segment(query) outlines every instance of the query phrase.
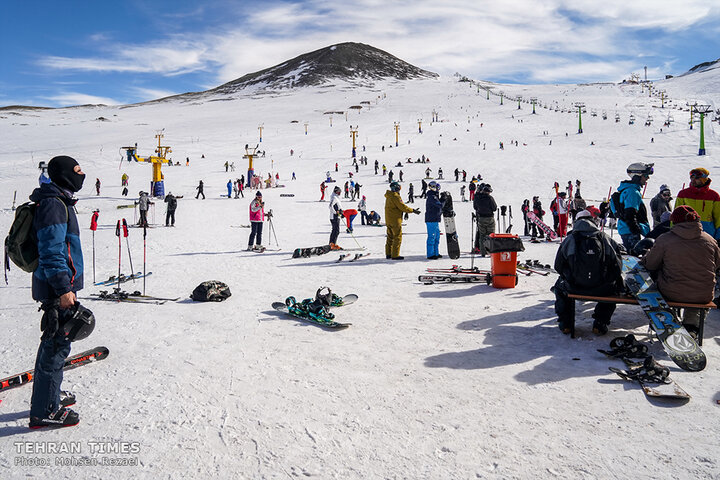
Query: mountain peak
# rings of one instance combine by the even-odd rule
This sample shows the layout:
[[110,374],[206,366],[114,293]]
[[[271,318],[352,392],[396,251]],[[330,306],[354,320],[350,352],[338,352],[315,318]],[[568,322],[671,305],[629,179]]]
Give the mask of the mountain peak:
[[384,51],[362,43],[347,42],[329,46],[301,55],[269,68],[249,74],[210,90],[210,92],[224,94],[233,93],[249,86],[256,86],[270,90],[277,90],[296,87],[325,85],[337,78],[356,85],[367,85],[381,79],[392,78],[401,80],[437,77],[437,74],[418,68]]

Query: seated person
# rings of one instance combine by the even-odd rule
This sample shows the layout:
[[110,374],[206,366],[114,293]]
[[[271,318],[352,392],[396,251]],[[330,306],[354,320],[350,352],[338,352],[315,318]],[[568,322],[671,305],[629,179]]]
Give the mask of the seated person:
[[372,209],[368,215],[368,224],[371,225],[380,225],[380,220],[381,218],[379,214],[373,210]]
[[[555,311],[558,316],[559,327],[563,334],[570,334],[574,337],[575,321],[575,300],[568,297],[569,293],[596,296],[608,296],[617,295],[623,288],[621,250],[617,243],[600,231],[597,224],[598,220],[589,210],[582,210],[577,215],[574,227],[559,247],[553,268],[559,273],[559,278],[552,290],[556,294]],[[595,306],[594,315],[593,332],[599,336],[607,333],[610,320],[617,304],[600,302]]]
[[[716,277],[716,271],[720,266],[720,248],[714,238],[703,231],[699,216],[691,206],[681,205],[672,212],[670,219],[673,225],[669,232],[658,237],[653,246],[641,260],[641,264],[651,272],[660,292],[666,300],[688,303],[706,303],[713,300]],[[698,335],[700,322],[707,315],[708,309],[696,308],[685,308],[682,317],[682,323],[691,335]]]

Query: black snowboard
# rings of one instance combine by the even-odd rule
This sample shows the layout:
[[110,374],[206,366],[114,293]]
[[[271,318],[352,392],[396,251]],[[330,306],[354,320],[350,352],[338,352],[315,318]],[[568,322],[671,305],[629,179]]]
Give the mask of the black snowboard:
[[331,251],[330,245],[321,245],[323,246],[304,248],[298,248],[294,250],[292,258],[310,257],[316,255],[322,255],[327,253]]
[[448,256],[452,259],[456,259],[460,257],[460,249],[455,222],[455,214],[453,206],[453,202],[451,194],[447,192],[442,192],[440,196],[441,201],[443,201],[443,208],[442,212],[445,230],[445,234],[447,241]]

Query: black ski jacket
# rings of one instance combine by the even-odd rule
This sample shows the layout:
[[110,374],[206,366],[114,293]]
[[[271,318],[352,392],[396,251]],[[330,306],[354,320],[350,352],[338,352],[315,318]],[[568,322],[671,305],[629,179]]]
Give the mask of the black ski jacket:
[[493,197],[487,193],[477,193],[474,197],[473,202],[473,206],[478,217],[493,217],[496,210],[497,212],[497,206],[495,201]]

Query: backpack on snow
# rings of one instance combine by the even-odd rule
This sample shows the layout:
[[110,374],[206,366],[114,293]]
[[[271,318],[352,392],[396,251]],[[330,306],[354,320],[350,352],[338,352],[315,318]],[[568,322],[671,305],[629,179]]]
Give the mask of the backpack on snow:
[[571,278],[572,279],[570,283],[574,286],[586,289],[596,288],[608,282],[608,269],[605,260],[605,246],[598,232],[592,235],[572,234],[575,241],[575,253],[568,256],[568,261]]
[[204,281],[194,289],[190,297],[193,300],[203,302],[214,301],[218,302],[226,299],[232,295],[229,288],[225,283],[218,281]]
[[[14,220],[5,241],[5,269],[9,271],[9,264],[8,259],[12,261],[17,267],[26,272],[31,273],[35,271],[39,262],[39,254],[37,244],[37,238],[34,226],[34,220],[37,204],[33,202],[27,202],[17,207]],[[58,198],[64,205],[69,218],[69,214],[67,211],[67,205]]]

